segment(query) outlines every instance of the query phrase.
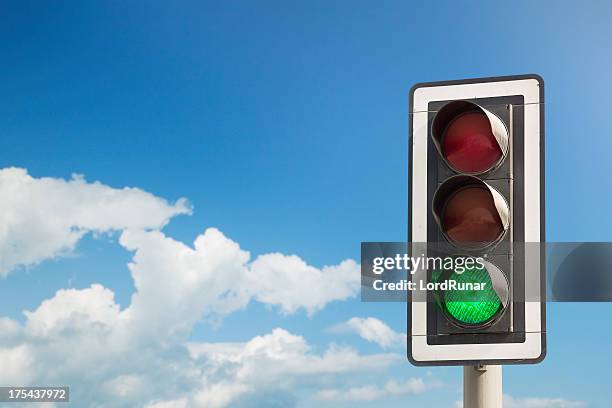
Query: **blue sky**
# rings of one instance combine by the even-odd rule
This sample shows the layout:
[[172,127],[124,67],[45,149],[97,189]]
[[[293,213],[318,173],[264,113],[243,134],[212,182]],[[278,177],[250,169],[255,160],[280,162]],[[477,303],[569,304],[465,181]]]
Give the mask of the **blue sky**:
[[[32,177],[70,178],[74,172],[112,187],[134,186],[172,202],[186,196],[193,207],[193,214],[176,216],[163,230],[166,235],[190,245],[207,227],[215,227],[254,256],[267,253],[295,254],[318,268],[358,257],[360,241],[399,241],[406,237],[408,90],[415,82],[538,72],[546,81],[547,236],[549,241],[610,241],[609,182],[612,125],[606,108],[612,68],[610,6],[603,2],[517,2],[501,7],[490,2],[467,6],[454,3],[360,2],[229,2],[164,2],[49,3],[1,2],[0,8],[0,138],[0,167],[24,167]],[[612,335],[610,327],[596,323],[612,309],[610,305],[550,304],[549,309],[549,350],[547,360],[538,366],[505,368],[504,391],[516,398],[561,398],[587,402],[589,407],[604,407],[609,398],[607,366],[612,362],[612,349],[601,342]],[[0,281],[0,315],[24,321],[22,310],[32,310],[62,287],[85,288],[97,282],[114,291],[117,303],[126,308],[135,289],[127,265],[133,255],[117,244],[118,233],[83,237],[72,253],[15,271]],[[331,303],[311,317],[302,310],[287,316],[256,301],[224,318],[221,324],[197,323],[190,337],[192,341],[243,342],[279,327],[305,337],[312,346],[323,351],[330,341],[348,345],[366,354],[379,352],[378,348],[355,335],[330,333],[327,328],[352,317],[378,317],[398,332],[405,332],[404,304],[362,304],[355,298]],[[405,363],[366,379],[382,384],[389,378],[434,377],[444,384],[439,391],[374,402],[378,406],[451,406],[460,396],[460,370],[456,368],[417,369]],[[311,406],[298,389],[299,406]]]

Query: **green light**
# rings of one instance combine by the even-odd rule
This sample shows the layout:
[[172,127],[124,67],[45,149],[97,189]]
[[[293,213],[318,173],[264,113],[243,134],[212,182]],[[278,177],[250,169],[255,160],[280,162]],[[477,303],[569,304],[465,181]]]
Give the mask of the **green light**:
[[489,272],[484,268],[472,267],[474,268],[466,268],[463,273],[450,272],[445,274],[439,273],[434,274],[439,278],[444,275],[446,281],[455,281],[457,287],[444,290],[440,295],[441,305],[445,310],[450,318],[454,319],[457,323],[467,326],[478,326],[486,324],[493,319],[504,306],[502,301],[494,289]]

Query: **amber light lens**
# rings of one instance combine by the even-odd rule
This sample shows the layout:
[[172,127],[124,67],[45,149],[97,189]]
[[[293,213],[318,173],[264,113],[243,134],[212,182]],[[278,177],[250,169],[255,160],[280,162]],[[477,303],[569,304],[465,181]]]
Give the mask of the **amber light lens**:
[[466,186],[450,196],[446,203],[442,217],[442,228],[449,239],[458,244],[471,245],[487,245],[497,240],[504,233],[503,225],[496,208],[491,194],[486,188],[478,186]]
[[452,120],[445,131],[442,141],[442,150],[445,157],[449,164],[457,170],[461,172],[472,173],[481,173],[489,170],[500,160],[503,154],[492,132],[490,123],[486,115],[481,112],[469,112],[461,115]]

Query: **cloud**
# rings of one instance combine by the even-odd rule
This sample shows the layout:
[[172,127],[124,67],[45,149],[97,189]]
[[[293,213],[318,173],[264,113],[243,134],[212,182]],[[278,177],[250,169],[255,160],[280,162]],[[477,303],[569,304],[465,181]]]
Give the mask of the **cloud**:
[[331,327],[330,331],[334,333],[355,333],[365,340],[377,344],[383,348],[401,347],[406,345],[406,334],[396,332],[385,323],[376,318],[370,317],[365,318],[353,317],[347,321]]
[[[561,398],[516,398],[508,394],[504,394],[503,399],[503,407],[506,408],[585,408],[588,406],[586,402],[569,400]],[[457,401],[455,405],[456,408],[463,408],[463,401]]]
[[[322,355],[313,354],[310,346],[302,336],[295,335],[281,328],[276,328],[270,333],[262,336],[258,336],[245,343],[188,343],[188,349],[191,357],[197,360],[204,358],[209,361],[214,361],[220,366],[226,363],[239,364],[240,368],[237,378],[258,381],[265,376],[265,381],[280,382],[286,381],[285,375],[289,372],[302,375],[310,375],[333,374],[356,371],[366,371],[383,369],[394,363],[404,361],[399,354],[389,353],[361,356],[353,348],[341,347],[332,344]],[[274,362],[266,366],[265,362]]]
[[188,400],[185,398],[176,399],[176,400],[156,402],[152,402],[146,405],[145,408],[187,408],[188,406]]
[[3,370],[0,371],[0,383],[5,384],[27,384],[31,382],[35,376],[35,374],[32,370],[35,362],[28,344],[20,344],[15,346],[0,347],[0,359],[3,363]]
[[[166,236],[161,231],[125,230],[118,242],[133,253],[129,267],[136,289],[128,306],[123,309],[114,301],[114,292],[97,283],[82,289],[59,289],[52,298],[44,300],[36,309],[24,312],[26,322],[22,324],[10,319],[0,319],[0,354],[7,363],[0,378],[4,383],[66,383],[83,390],[99,385],[95,394],[74,394],[74,398],[87,398],[101,406],[134,406],[143,403],[144,396],[151,396],[151,404],[180,406],[188,394],[187,407],[218,407],[233,406],[248,395],[267,400],[280,397],[274,390],[280,387],[287,400],[282,403],[292,405],[293,391],[302,381],[322,381],[327,376],[384,368],[403,360],[400,355],[389,353],[363,356],[351,349],[331,345],[323,354],[314,354],[304,338],[279,329],[245,343],[185,344],[198,321],[208,316],[221,317],[246,306],[253,298],[289,313],[280,297],[258,297],[261,286],[244,284],[264,274],[291,274],[291,264],[259,263],[255,271],[249,253],[216,229],[210,228],[197,238],[191,247]],[[337,281],[323,296],[318,292],[313,301],[306,296],[292,301],[290,310],[315,311],[332,301],[354,294],[353,285],[359,274],[356,265],[349,275],[346,261],[335,267],[314,268],[292,255],[311,275],[310,284],[324,286],[328,274],[340,273],[347,280],[344,285]]]
[[[315,391],[331,384],[344,385],[344,381],[359,372],[382,371],[405,360],[397,353],[362,354],[351,348],[330,344],[322,351],[315,350],[303,337],[280,328],[240,343],[187,343],[195,326],[202,318],[216,321],[256,300],[287,315],[301,310],[311,316],[331,302],[354,297],[359,287],[359,267],[352,259],[319,268],[308,264],[297,256],[272,253],[254,257],[216,228],[208,228],[190,246],[168,236],[159,230],[173,215],[190,212],[184,201],[171,204],[139,189],[114,189],[99,183],[86,183],[81,177],[67,180],[44,178],[34,179],[21,169],[0,169],[0,191],[14,198],[2,204],[4,229],[0,231],[0,251],[6,255],[13,247],[20,250],[3,265],[2,274],[19,265],[30,265],[72,249],[86,232],[120,231],[119,244],[133,254],[128,265],[135,289],[128,306],[121,308],[115,301],[113,291],[99,284],[79,289],[61,289],[32,310],[24,311],[24,323],[8,318],[0,318],[0,383],[25,385],[44,384],[66,384],[72,387],[71,398],[81,406],[170,408],[211,407],[294,406],[304,390]],[[398,394],[412,384],[397,383]]]
[[[137,188],[116,189],[97,182],[88,184],[80,175],[68,180],[46,177],[34,178],[23,168],[0,168],[0,194],[4,197],[0,204],[0,277],[21,265],[32,265],[73,250],[77,242],[88,232],[100,233],[112,231],[121,231],[120,244],[136,254],[129,266],[137,289],[129,309],[124,316],[142,321],[153,316],[159,317],[160,325],[174,322],[173,315],[177,313],[185,317],[165,331],[178,332],[186,330],[204,314],[222,316],[244,307],[253,299],[278,308],[282,313],[291,314],[303,308],[310,316],[330,302],[354,297],[359,287],[359,268],[354,260],[346,260],[337,265],[318,268],[309,265],[297,256],[274,253],[262,255],[251,262],[251,255],[216,229],[210,228],[197,238],[192,247],[166,236],[159,230],[178,214],[188,214],[192,210],[184,198],[173,204]],[[301,290],[307,285],[308,291]]]
[[101,326],[113,324],[117,320],[119,313],[119,307],[114,301],[114,293],[98,284],[94,284],[89,288],[80,290],[70,289],[60,289],[52,299],[46,300],[33,312],[25,311],[24,313],[27,319],[27,328],[28,332],[38,336],[50,336],[54,331],[75,330],[80,327],[88,329],[92,326]]
[[197,237],[192,248],[157,231],[125,231],[120,237],[119,243],[134,254],[129,266],[136,290],[132,296],[131,303],[123,313],[124,318],[135,323],[131,327],[131,331],[141,331],[133,335],[145,337],[167,338],[177,336],[184,338],[200,319],[221,317],[245,307],[253,295],[243,282],[249,271],[248,264],[250,254],[240,248],[238,244],[227,238],[218,229],[210,228]]
[[436,388],[442,385],[436,381],[427,382],[421,378],[413,378],[403,381],[389,380],[384,386],[368,385],[345,389],[327,389],[319,391],[315,394],[315,398],[326,401],[343,402],[355,402],[379,400],[393,396],[410,395],[420,394],[429,389]]
[[188,346],[191,355],[196,361],[209,362],[206,378],[213,379],[219,377],[224,379],[220,382],[205,385],[193,397],[196,406],[215,407],[235,406],[232,404],[243,404],[255,394],[260,397],[275,394],[288,393],[295,389],[316,388],[329,381],[343,375],[359,372],[383,371],[391,365],[403,362],[401,355],[390,353],[367,355],[361,355],[352,348],[340,347],[332,344],[323,354],[316,354],[302,336],[295,335],[283,329],[278,328],[263,336],[258,336],[243,344],[232,343],[228,344],[204,344],[193,343]]
[[515,398],[510,395],[505,394],[503,398],[503,404],[504,408],[582,408],[587,407],[586,402],[580,401],[575,401],[559,398]]
[[309,265],[295,255],[263,254],[251,262],[250,254],[216,228],[209,228],[195,240],[193,248],[166,236],[161,231],[125,231],[118,242],[127,249],[135,253],[129,265],[136,289],[130,305],[124,312],[125,318],[147,323],[149,334],[172,336],[185,334],[201,318],[219,318],[244,307],[252,300],[274,307],[287,314],[303,309],[310,315],[330,302],[347,299],[356,295],[359,287],[359,266],[351,259],[334,266],[325,266],[320,269]]
[[[33,384],[40,383],[69,384],[73,391],[72,399],[83,406],[114,407],[146,406],[150,408],[174,407],[215,408],[245,406],[252,404],[268,406],[270,400],[281,398],[292,402],[297,391],[316,390],[331,381],[340,382],[358,372],[386,371],[391,365],[403,362],[402,355],[391,353],[362,355],[353,349],[332,344],[323,352],[316,353],[303,337],[279,328],[243,343],[168,342],[162,337],[149,340],[139,337],[133,337],[123,316],[108,312],[109,290],[94,285],[88,289],[61,291],[53,298],[43,302],[38,309],[27,314],[26,322],[16,335],[20,337],[18,346],[9,346],[4,334],[0,332],[0,355],[3,359],[3,368],[0,379],[4,383]],[[50,325],[40,330],[38,319],[51,315],[53,311],[57,312]],[[92,297],[94,306],[80,309],[78,304],[85,294]],[[397,384],[398,393],[408,385]]]
[[100,233],[128,229],[160,229],[173,217],[180,214],[188,214],[191,210],[185,199],[180,199],[174,204],[137,188],[128,188],[116,189],[96,182],[88,183],[80,175],[68,180],[47,177],[33,178],[25,169],[17,168],[0,169],[0,261],[0,276],[4,276],[19,266],[28,266],[73,250],[77,242],[88,232]]
[[307,264],[295,255],[287,256],[277,253],[259,256],[252,264],[246,284],[253,289],[255,299],[265,304],[276,305],[285,313],[292,313],[303,307],[310,315],[323,308],[332,300],[343,300],[354,296],[360,285],[359,265],[353,260],[346,260],[335,266],[328,266],[318,269]]

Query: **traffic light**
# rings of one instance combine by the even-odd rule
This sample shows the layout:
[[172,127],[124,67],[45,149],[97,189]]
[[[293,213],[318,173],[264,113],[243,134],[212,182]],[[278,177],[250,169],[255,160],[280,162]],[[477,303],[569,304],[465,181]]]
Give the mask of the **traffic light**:
[[409,248],[411,256],[454,260],[447,268],[440,262],[426,262],[423,267],[411,272],[410,279],[426,289],[408,292],[408,358],[414,365],[458,365],[536,363],[545,357],[546,345],[544,284],[545,258],[539,244],[545,240],[544,217],[544,82],[537,74],[416,84],[410,92]]

